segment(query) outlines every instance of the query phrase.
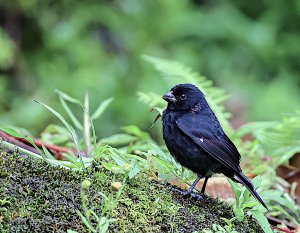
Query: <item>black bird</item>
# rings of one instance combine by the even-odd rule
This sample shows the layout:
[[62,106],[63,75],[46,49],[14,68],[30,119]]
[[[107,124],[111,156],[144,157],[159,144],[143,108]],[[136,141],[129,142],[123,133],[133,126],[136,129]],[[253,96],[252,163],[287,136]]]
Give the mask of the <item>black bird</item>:
[[208,104],[202,92],[195,86],[191,84],[178,84],[172,88],[170,92],[166,93],[162,98],[169,103],[162,116],[163,126],[163,137],[167,147],[175,159],[183,166],[191,170],[199,176],[197,178],[187,191],[180,192],[185,195],[190,194],[200,179],[205,178],[201,193],[204,193],[206,184],[209,178],[216,173],[221,173],[235,181],[243,184],[258,201],[266,208],[267,208],[262,199],[255,190],[253,185],[249,179],[243,174],[239,165],[240,161],[240,155],[236,147],[224,132],[218,120]]

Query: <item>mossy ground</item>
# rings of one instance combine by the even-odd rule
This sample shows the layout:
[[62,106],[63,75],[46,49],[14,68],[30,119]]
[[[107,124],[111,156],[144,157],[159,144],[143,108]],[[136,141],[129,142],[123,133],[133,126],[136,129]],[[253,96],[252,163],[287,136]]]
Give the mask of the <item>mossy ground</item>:
[[[85,179],[91,180],[92,184],[86,191],[89,206],[95,206],[95,212],[100,212],[103,199],[99,192],[109,195],[111,191],[111,183],[114,178],[119,181],[123,179],[120,175],[116,177],[105,169],[95,167],[83,172],[76,172],[52,166],[42,161],[38,161],[30,158],[1,152],[0,157],[0,232],[65,232],[70,229],[80,232],[88,232],[75,210],[82,211],[80,192],[81,182]],[[183,197],[178,193],[170,191],[170,186],[148,181],[146,176],[128,180],[123,190],[118,204],[109,217],[116,220],[109,227],[109,232],[191,232],[196,231],[200,232],[204,229],[211,229],[212,224],[224,225],[223,217],[229,219],[233,217],[233,212],[228,204],[209,197],[199,200],[189,197]],[[234,221],[234,228],[239,232],[263,232],[255,221],[247,217],[242,223]]]

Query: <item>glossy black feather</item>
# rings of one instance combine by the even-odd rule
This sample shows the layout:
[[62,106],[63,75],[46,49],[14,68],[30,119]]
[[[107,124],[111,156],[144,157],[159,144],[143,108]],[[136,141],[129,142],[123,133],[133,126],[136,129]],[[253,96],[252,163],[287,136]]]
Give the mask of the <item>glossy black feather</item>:
[[222,173],[230,178],[236,178],[261,202],[263,206],[267,207],[255,190],[250,180],[243,174],[239,165],[241,157],[236,147],[224,132],[219,122],[207,103],[202,92],[196,86],[189,84],[179,84],[172,88],[170,92],[163,97],[168,103],[168,107],[164,112],[162,117],[163,123],[163,135],[166,145],[170,152],[179,163],[201,176],[205,177],[209,177],[215,173]]
[[229,169],[233,169],[236,173],[240,171],[239,166],[240,159],[240,155],[235,146],[219,126],[215,127],[214,126],[208,127],[206,125],[207,121],[203,121],[201,115],[191,113],[187,113],[176,120],[176,126],[187,136],[191,139],[200,147],[211,156],[223,165]]

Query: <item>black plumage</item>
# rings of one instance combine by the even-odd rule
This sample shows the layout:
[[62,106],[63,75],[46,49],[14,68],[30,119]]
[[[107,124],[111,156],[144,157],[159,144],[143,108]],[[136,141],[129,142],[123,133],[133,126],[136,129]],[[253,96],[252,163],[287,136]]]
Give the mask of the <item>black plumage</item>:
[[191,84],[178,84],[162,97],[168,102],[167,109],[164,111],[162,119],[163,123],[163,135],[166,145],[170,152],[180,164],[199,175],[192,185],[184,194],[190,194],[197,183],[201,178],[205,178],[201,193],[205,191],[206,184],[209,177],[216,173],[221,173],[237,182],[242,183],[261,204],[267,208],[265,204],[254,188],[252,182],[243,174],[239,165],[240,161],[240,155],[236,147],[224,132],[218,120],[213,112],[210,108],[202,92],[195,86]]

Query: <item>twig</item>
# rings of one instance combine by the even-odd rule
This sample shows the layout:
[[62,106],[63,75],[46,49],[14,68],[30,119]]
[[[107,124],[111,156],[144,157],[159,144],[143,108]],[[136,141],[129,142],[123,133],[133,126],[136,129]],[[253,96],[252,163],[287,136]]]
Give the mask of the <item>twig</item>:
[[18,138],[16,138],[5,133],[1,131],[0,132],[0,138],[2,138],[2,141],[5,141],[21,148],[26,149],[26,150],[36,154],[39,154],[37,150],[30,145],[26,144],[29,142],[23,142]]
[[[14,145],[20,148],[22,148],[26,150],[36,154],[39,155],[39,153],[26,139],[22,138],[17,138],[7,134],[2,131],[0,131],[0,138],[4,141]],[[42,142],[42,141],[35,139],[33,139],[35,144],[38,148],[42,149],[43,145],[45,147],[54,155],[56,154],[61,155],[62,153],[75,152],[75,149],[67,148]]]
[[[73,149],[62,147],[55,145],[46,143],[36,139],[34,139],[34,143],[35,143],[37,147],[42,148],[42,144],[43,145],[49,150],[53,151],[57,153],[59,152],[64,153],[71,152],[75,152],[75,150]],[[25,143],[25,144],[29,143],[25,140],[27,139],[20,138],[19,140]]]

